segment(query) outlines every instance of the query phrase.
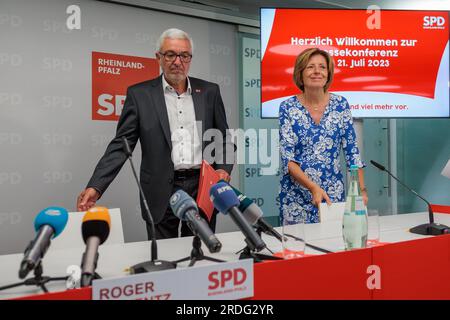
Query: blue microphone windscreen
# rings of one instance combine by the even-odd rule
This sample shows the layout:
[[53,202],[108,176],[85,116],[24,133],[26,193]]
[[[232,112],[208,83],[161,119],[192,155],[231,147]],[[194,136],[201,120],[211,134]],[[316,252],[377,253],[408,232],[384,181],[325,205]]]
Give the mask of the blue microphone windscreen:
[[180,189],[181,190],[178,190],[173,194],[169,200],[169,205],[170,203],[171,208],[175,215],[177,217],[181,220],[185,220],[185,215],[188,210],[191,209],[198,211],[198,208],[196,202],[184,191]]
[[64,229],[67,223],[68,219],[68,212],[65,208],[59,207],[48,207],[40,212],[36,217],[34,221],[34,225],[36,232],[44,225],[49,225],[54,229],[54,233],[53,238],[57,237]]
[[240,203],[238,198],[232,188],[228,184],[223,182],[220,182],[210,188],[210,197],[216,209],[225,214],[232,207],[238,207]]

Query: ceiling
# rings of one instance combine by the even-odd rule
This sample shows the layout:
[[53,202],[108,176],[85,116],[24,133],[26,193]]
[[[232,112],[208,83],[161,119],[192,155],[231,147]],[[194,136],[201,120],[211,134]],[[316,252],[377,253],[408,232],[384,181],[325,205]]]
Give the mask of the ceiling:
[[353,8],[349,5],[354,5],[355,3],[368,2],[368,1],[333,0],[283,0],[281,1],[273,0],[201,0],[180,0],[188,5],[193,5],[202,6],[211,10],[217,10],[222,13],[235,14],[242,16],[259,20],[259,11],[261,7],[288,7],[296,8],[294,7],[311,8]]
[[260,7],[277,8],[329,8],[366,9],[373,4],[383,9],[450,10],[450,0],[97,0],[97,1],[117,3],[144,8],[176,13],[186,15],[227,22],[254,27],[259,27],[260,13]]
[[[223,13],[234,14],[259,20],[259,11],[261,7],[275,7],[326,8],[366,9],[369,5],[376,5],[383,9],[407,9],[450,10],[450,0],[277,0],[201,0],[182,0],[177,2],[183,2],[187,5],[195,5],[204,7],[210,10],[217,10]],[[168,2],[167,0],[160,2]]]

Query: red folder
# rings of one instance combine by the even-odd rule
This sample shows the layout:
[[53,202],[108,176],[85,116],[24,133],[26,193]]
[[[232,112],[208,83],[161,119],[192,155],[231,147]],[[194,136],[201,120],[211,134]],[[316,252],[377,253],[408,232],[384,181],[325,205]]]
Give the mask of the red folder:
[[450,206],[448,205],[443,205],[431,204],[431,208],[433,212],[439,213],[443,213],[450,214]]
[[210,221],[213,213],[214,207],[213,203],[210,199],[210,190],[211,186],[217,183],[220,179],[219,175],[211,165],[207,161],[203,160],[202,162],[200,174],[199,185],[197,197],[197,204],[200,209],[205,213],[209,221]]

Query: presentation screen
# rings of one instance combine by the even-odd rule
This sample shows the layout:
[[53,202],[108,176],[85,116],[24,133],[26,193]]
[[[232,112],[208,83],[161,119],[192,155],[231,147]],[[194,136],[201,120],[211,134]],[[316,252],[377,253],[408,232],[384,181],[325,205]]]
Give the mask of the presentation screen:
[[280,102],[300,92],[293,81],[293,71],[297,55],[305,49],[315,47],[325,50],[331,55],[335,63],[334,79],[329,91],[347,97],[354,118],[450,118],[449,93],[449,11],[375,10],[321,9],[285,9],[261,8],[261,117],[266,118],[278,118]]

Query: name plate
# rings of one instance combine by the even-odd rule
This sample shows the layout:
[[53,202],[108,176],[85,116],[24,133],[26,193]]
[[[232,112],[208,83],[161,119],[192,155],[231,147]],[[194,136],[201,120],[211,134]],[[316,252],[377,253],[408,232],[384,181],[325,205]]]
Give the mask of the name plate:
[[139,274],[118,278],[94,280],[92,287],[93,300],[231,300],[252,297],[254,292],[253,269],[253,259],[239,260],[241,261],[220,263],[211,265],[199,266]]

